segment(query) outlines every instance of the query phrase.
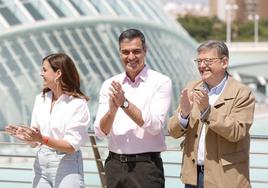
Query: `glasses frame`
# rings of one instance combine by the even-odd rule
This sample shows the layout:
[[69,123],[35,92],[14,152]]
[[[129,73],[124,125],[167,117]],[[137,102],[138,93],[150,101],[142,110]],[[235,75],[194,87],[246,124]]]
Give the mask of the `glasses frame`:
[[207,58],[199,59],[195,59],[194,61],[197,66],[199,66],[202,64],[200,63],[204,63],[207,67],[208,66],[212,65],[215,61],[216,60],[221,60],[225,57],[214,57],[212,58]]

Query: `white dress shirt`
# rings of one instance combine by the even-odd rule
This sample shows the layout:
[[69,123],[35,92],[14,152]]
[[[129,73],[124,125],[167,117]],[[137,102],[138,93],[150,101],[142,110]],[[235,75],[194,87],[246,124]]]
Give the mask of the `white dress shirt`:
[[51,112],[52,96],[52,91],[48,91],[43,97],[41,92],[41,94],[37,95],[34,106],[32,114],[31,127],[39,127],[42,135],[52,137],[56,139],[62,139],[66,141],[74,147],[75,151],[79,150],[80,146],[86,142],[88,138],[87,130],[89,123],[90,119],[90,115],[87,104],[86,100],[63,94],[58,99],[54,105]]
[[[206,88],[208,92],[209,102],[210,105],[212,106],[216,101],[224,89],[225,86],[227,82],[227,74],[222,81],[216,86],[212,88],[209,90],[206,84],[204,84],[204,88]],[[198,147],[197,164],[200,165],[204,165],[205,151],[205,124],[203,124],[199,141]],[[185,119],[183,118],[179,115],[180,124],[185,128],[186,128],[188,123],[188,119]],[[206,113],[208,109],[206,111],[201,114],[201,119],[203,118]]]
[[[133,83],[126,75],[126,73],[122,73],[111,78],[105,81],[101,87],[99,99],[99,106],[94,126],[96,135],[100,138],[108,137],[109,142],[108,147],[110,151],[121,154],[134,154],[148,152],[160,152],[166,150],[164,130],[166,115],[169,109],[172,91],[171,80],[166,76],[150,69],[146,66],[136,77]],[[105,136],[100,127],[100,121],[109,109],[109,97],[108,93],[110,93],[109,87],[111,87],[111,81],[116,81],[120,83],[125,93],[125,97],[138,108],[141,110],[144,124],[141,128],[120,108],[118,110],[113,123],[112,128],[109,134]]]

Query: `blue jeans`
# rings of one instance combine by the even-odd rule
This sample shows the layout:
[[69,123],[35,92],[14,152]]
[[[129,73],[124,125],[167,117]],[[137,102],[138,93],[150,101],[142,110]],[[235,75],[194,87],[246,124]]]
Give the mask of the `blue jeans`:
[[47,148],[42,147],[37,153],[36,158],[34,164],[34,172],[35,176],[34,178],[32,187],[35,188],[85,188],[84,181],[83,166],[82,155],[80,150],[72,154],[67,154],[63,152],[58,152],[54,150]]
[[202,168],[201,169],[198,165],[197,170],[197,186],[195,186],[187,184],[186,183],[185,188],[204,188],[204,167]]

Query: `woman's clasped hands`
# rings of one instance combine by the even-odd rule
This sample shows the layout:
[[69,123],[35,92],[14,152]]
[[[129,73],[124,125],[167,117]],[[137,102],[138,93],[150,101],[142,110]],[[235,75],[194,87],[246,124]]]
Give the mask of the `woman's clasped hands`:
[[16,125],[8,125],[5,129],[6,132],[12,136],[20,140],[27,142],[38,142],[42,143],[42,136],[40,132],[39,128],[35,127],[32,127],[32,128],[25,125],[18,126]]

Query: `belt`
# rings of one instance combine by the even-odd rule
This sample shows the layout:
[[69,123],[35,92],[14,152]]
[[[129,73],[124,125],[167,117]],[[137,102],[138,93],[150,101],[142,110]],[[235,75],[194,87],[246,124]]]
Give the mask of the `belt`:
[[204,172],[204,165],[197,165],[197,171],[200,172]]
[[118,160],[123,163],[131,162],[135,162],[150,161],[161,157],[160,154],[160,152],[152,152],[136,154],[118,154],[110,151],[109,154],[110,157],[114,159]]

